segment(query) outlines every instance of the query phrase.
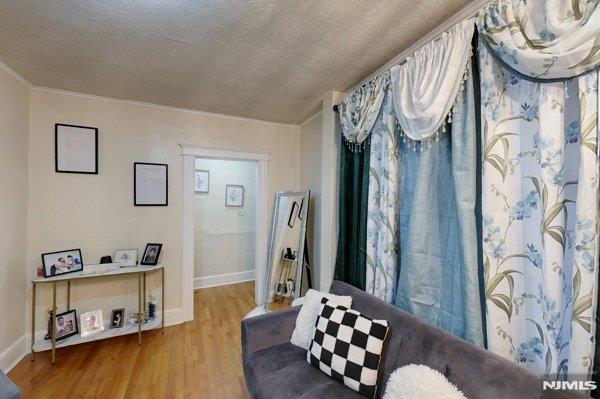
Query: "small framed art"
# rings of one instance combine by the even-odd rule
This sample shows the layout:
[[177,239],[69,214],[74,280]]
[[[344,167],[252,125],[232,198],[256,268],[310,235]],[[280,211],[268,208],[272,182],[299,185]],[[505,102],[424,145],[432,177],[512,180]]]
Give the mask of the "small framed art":
[[103,319],[102,310],[96,310],[81,314],[81,337],[85,337],[91,335],[99,333],[104,330],[104,323]]
[[83,270],[83,261],[80,249],[73,249],[47,253],[42,254],[43,273],[46,278],[64,274],[71,273]]
[[58,341],[69,337],[75,335],[79,333],[77,316],[76,312],[77,311],[73,309],[56,315],[56,340]]
[[120,250],[116,250],[114,254],[113,261],[116,263],[120,263],[121,267],[125,267],[134,266],[137,264],[137,260],[138,250],[136,249],[122,249]]
[[59,173],[69,173],[98,174],[98,129],[93,127],[89,127],[56,123],[55,126],[55,171]]
[[195,170],[195,178],[194,182],[195,188],[195,192],[200,193],[208,193],[209,191],[209,176],[210,172],[207,170]]
[[162,244],[156,243],[148,243],[144,251],[140,265],[150,265],[152,266],[157,265],[162,247]]
[[244,200],[244,186],[240,185],[226,185],[226,207],[242,207]]
[[124,323],[124,314],[125,310],[126,309],[122,308],[120,309],[116,309],[112,310],[111,315],[110,327],[111,329],[115,328],[119,328],[123,327]]
[[134,165],[134,206],[168,206],[168,164],[147,163],[137,162]]

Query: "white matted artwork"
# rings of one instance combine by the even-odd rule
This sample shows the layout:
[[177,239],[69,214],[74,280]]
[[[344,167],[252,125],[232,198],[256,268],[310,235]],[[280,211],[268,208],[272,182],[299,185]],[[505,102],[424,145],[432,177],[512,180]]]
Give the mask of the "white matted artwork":
[[70,125],[57,123],[55,126],[55,171],[62,173],[73,173],[94,174],[98,174],[98,129],[93,127]]
[[120,267],[135,266],[137,262],[138,249],[123,249],[121,250],[116,250],[113,258],[113,262],[118,263],[122,266]]
[[211,173],[207,170],[195,170],[195,174],[194,181],[195,192],[200,193],[208,193],[209,191],[209,173]]
[[81,332],[81,336],[84,337],[102,332],[104,329],[104,323],[102,314],[102,310],[89,311],[91,312],[82,313],[80,317],[81,322],[80,324]]
[[134,165],[134,206],[168,206],[168,164],[145,163],[137,162]]
[[244,186],[240,185],[226,185],[226,206],[231,207],[242,207],[244,199]]

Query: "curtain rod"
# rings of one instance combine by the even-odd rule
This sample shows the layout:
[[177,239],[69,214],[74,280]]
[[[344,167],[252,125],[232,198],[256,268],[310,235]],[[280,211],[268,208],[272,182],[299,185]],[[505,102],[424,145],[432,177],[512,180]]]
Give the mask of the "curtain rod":
[[[427,43],[437,40],[443,33],[451,28],[456,24],[465,19],[477,16],[482,9],[496,0],[474,0],[437,27],[437,28],[426,35],[421,39],[413,44],[405,50],[364,79],[347,91],[350,92],[374,79],[384,71],[401,62]],[[336,112],[338,109],[337,104],[333,108]]]

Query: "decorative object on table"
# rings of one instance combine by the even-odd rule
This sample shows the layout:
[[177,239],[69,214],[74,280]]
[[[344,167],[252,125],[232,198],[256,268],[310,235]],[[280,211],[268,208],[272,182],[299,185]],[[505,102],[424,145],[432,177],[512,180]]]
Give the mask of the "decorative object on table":
[[64,339],[79,333],[77,317],[76,310],[73,309],[56,315],[56,341]]
[[295,224],[296,219],[298,215],[299,206],[297,202],[295,201],[294,201],[291,208],[287,223],[290,228],[293,228]]
[[111,329],[115,328],[119,328],[123,327],[124,323],[125,313],[124,315],[125,309],[123,308],[119,309],[115,309],[111,311],[111,316],[110,327]]
[[295,290],[295,283],[293,279],[287,279],[286,284],[287,293],[286,293],[288,297],[292,295],[292,294]]
[[147,163],[137,162],[134,165],[134,206],[168,206],[168,164]]
[[231,207],[242,207],[244,200],[244,185],[226,185],[226,206]]
[[207,170],[195,170],[195,177],[194,182],[195,192],[200,193],[209,193],[209,173],[211,173]]
[[151,293],[147,305],[147,317],[152,320],[156,318],[157,304],[157,302],[155,298]]
[[47,326],[47,332],[45,336],[44,337],[45,340],[47,340],[51,339],[52,319],[52,315],[53,311],[52,312],[52,307],[48,307],[46,310],[46,314],[48,315]]
[[43,266],[38,266],[36,269],[36,276],[39,277],[44,277],[44,270]]
[[56,123],[55,126],[55,171],[61,173],[98,174],[98,129],[93,127],[88,127]]
[[105,256],[102,256],[100,260],[100,264],[113,263],[112,259],[113,258],[109,255]]
[[148,243],[144,251],[140,264],[143,265],[153,265],[151,266],[157,265],[162,247],[162,244],[156,243]]
[[422,364],[410,364],[398,368],[391,374],[386,385],[385,392],[382,399],[394,399],[398,398],[409,399],[432,398],[457,399],[466,399],[463,393],[440,372]]
[[138,250],[136,249],[122,249],[120,250],[116,250],[114,256],[114,262],[119,263],[123,267],[135,266],[137,264],[137,260]]
[[83,261],[80,248],[67,250],[41,254],[43,267],[44,277],[51,277],[83,270]]
[[102,313],[102,310],[96,310],[81,314],[81,337],[84,337],[99,333],[104,331],[104,325]]
[[87,264],[83,273],[84,275],[93,274],[101,274],[120,269],[121,265],[120,263],[101,263],[99,264]]

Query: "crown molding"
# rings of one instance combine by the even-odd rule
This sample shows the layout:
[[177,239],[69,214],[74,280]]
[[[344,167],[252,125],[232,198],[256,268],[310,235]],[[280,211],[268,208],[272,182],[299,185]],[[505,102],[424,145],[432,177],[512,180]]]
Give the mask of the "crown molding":
[[10,75],[28,88],[32,90],[33,86],[29,81],[19,74],[6,64],[1,61],[0,62],[0,69],[4,70],[6,72]]

